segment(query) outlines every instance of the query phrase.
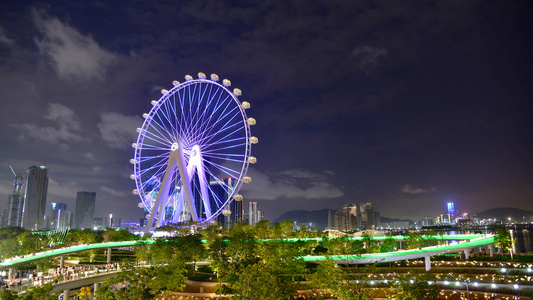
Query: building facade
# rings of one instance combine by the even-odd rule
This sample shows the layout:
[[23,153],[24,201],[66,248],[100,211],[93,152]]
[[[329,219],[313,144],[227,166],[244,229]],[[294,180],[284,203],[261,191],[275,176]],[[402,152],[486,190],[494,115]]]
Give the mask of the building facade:
[[74,227],[76,229],[85,229],[87,228],[92,229],[94,226],[95,202],[96,198],[96,193],[94,192],[81,191],[77,193],[76,204],[76,208],[74,218],[75,222]]
[[45,218],[45,214],[47,195],[49,167],[43,166],[32,166],[27,171],[27,180],[23,210],[22,228],[23,227],[28,230],[37,230],[46,228]]
[[25,185],[25,181],[23,175],[16,175],[14,182],[14,191],[9,194],[7,211],[6,212],[6,226],[13,226],[22,227],[23,209],[24,205]]
[[258,218],[259,218],[258,211],[257,202],[249,202],[249,209],[248,213],[249,219],[249,223],[250,225],[254,225],[259,221]]
[[49,205],[51,209],[49,215],[49,229],[61,229],[70,228],[71,226],[72,213],[67,210],[67,203],[59,203],[53,202]]

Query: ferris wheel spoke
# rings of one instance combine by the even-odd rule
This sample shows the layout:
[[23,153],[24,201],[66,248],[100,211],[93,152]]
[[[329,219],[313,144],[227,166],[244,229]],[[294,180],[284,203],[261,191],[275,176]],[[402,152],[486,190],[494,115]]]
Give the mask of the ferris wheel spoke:
[[202,141],[202,146],[203,144],[205,149],[211,149],[215,148],[219,145],[223,144],[236,143],[240,139],[239,145],[246,144],[246,137],[237,137],[245,131],[241,128],[235,128],[232,132],[228,132],[224,134],[222,130],[218,135],[207,137],[210,139]]
[[235,127],[237,127],[237,129],[232,133],[236,133],[238,131],[243,129],[243,127],[241,127],[243,124],[236,122],[230,125],[228,124],[233,120],[229,120],[218,130],[213,127],[217,124],[213,124],[209,129],[209,134],[206,133],[202,138],[202,144],[210,143],[211,139],[215,136],[219,136],[222,140],[223,136],[221,135],[226,131],[230,130]]
[[[209,117],[206,123],[207,124],[212,124],[208,127],[206,127],[205,133],[211,132],[216,125],[220,124],[220,121],[226,118],[229,114],[233,112],[236,108],[231,109],[230,111],[225,111],[228,109],[229,105],[222,105],[226,102],[221,102],[214,110],[212,114]],[[215,115],[215,112],[218,111],[218,107],[222,107],[222,111],[219,114]],[[236,116],[232,116],[233,119]]]
[[166,119],[164,120],[160,120],[161,122],[166,121],[166,125],[167,123],[171,128],[170,132],[177,132],[177,127],[175,127],[171,117],[173,114],[174,113],[170,111],[175,109],[173,107],[173,105],[163,105],[162,108],[166,111],[161,115]]
[[[206,139],[202,141],[202,144],[207,145],[215,145],[223,142],[229,138],[233,136],[237,136],[239,132],[243,131],[242,127],[233,128],[241,124],[235,124],[233,125],[225,128],[225,129],[206,137]],[[222,134],[226,131],[231,130],[229,129],[233,129],[233,131],[229,132],[224,135]],[[212,140],[216,135],[217,139],[212,141]]]
[[[212,110],[205,109],[202,113],[202,119],[206,120],[203,125],[202,132],[206,132],[209,130],[207,130],[209,123],[208,121],[211,120],[211,119],[218,109],[220,107],[224,106],[225,103],[227,107],[227,97],[223,98],[225,99],[220,99],[224,96],[223,95],[218,89],[216,94],[215,94],[211,97],[206,105],[207,108],[212,107],[211,103],[215,100],[215,105],[216,104]],[[217,99],[214,98],[216,97]]]
[[[156,120],[153,118],[152,117],[149,129],[151,129],[157,132],[157,133],[160,137],[165,139],[165,140],[171,144],[174,141],[172,141],[167,138],[164,137],[166,137],[170,134],[166,133],[164,133],[160,131],[160,129],[165,131],[166,127],[159,123],[158,120]],[[147,133],[150,132],[147,128]],[[155,135],[155,133],[152,134]],[[154,123],[156,124],[151,124]],[[153,126],[156,125],[158,126]]]
[[242,147],[245,148],[246,146],[246,140],[243,138],[235,138],[231,140],[233,141],[219,141],[218,143],[205,145],[205,149],[204,152],[214,152],[218,151],[222,149],[229,149],[224,147],[232,146],[232,148],[238,147]]
[[226,176],[239,178],[240,172],[240,170],[235,170],[231,168],[215,163],[211,163],[211,165],[221,172],[226,175]]
[[[152,142],[155,143],[162,145],[164,145],[168,150],[169,145],[173,144],[172,143],[172,141],[165,137],[160,135],[158,135],[152,132],[146,132],[145,139],[147,139]],[[148,143],[144,143],[140,146],[148,145],[153,146],[156,146]]]

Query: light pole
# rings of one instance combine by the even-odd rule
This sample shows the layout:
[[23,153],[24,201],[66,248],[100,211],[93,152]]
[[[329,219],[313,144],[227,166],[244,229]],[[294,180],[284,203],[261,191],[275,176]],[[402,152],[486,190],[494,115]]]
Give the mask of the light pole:
[[470,280],[468,279],[469,280],[465,280],[465,282],[467,293],[468,300],[470,300],[470,295],[469,288]]

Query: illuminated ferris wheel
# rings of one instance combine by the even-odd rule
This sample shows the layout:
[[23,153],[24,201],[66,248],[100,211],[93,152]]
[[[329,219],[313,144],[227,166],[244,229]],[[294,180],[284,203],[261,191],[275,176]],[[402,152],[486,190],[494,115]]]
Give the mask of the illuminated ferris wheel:
[[239,89],[230,90],[231,82],[225,78],[220,84],[215,73],[208,80],[204,73],[198,73],[198,79],[194,79],[189,75],[185,76],[186,81],[182,83],[174,81],[172,90],[161,90],[163,95],[159,100],[150,102],[153,106],[149,113],[142,114],[145,120],[142,127],[137,129],[138,133],[137,142],[131,145],[135,149],[134,158],[129,161],[134,165],[134,173],[130,176],[136,182],[136,188],[133,192],[141,197],[141,205],[149,212],[146,233],[150,230],[155,221],[157,227],[169,223],[181,225],[192,224],[201,226],[214,221],[222,212],[227,213],[231,201],[242,201],[242,196],[237,193],[243,184],[252,181],[246,174],[250,163],[256,163],[256,158],[251,155],[251,145],[259,142],[256,137],[251,136],[250,127],[256,123],[255,119],[246,117],[246,111],[250,106],[249,102],[237,100],[241,93]]

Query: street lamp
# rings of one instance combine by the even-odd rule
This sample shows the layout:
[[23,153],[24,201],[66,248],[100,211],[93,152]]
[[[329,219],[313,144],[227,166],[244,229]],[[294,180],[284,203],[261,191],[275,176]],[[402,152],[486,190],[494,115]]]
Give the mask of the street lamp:
[[469,288],[470,280],[468,279],[469,280],[465,280],[465,282],[467,293],[468,300],[470,300],[470,295]]

